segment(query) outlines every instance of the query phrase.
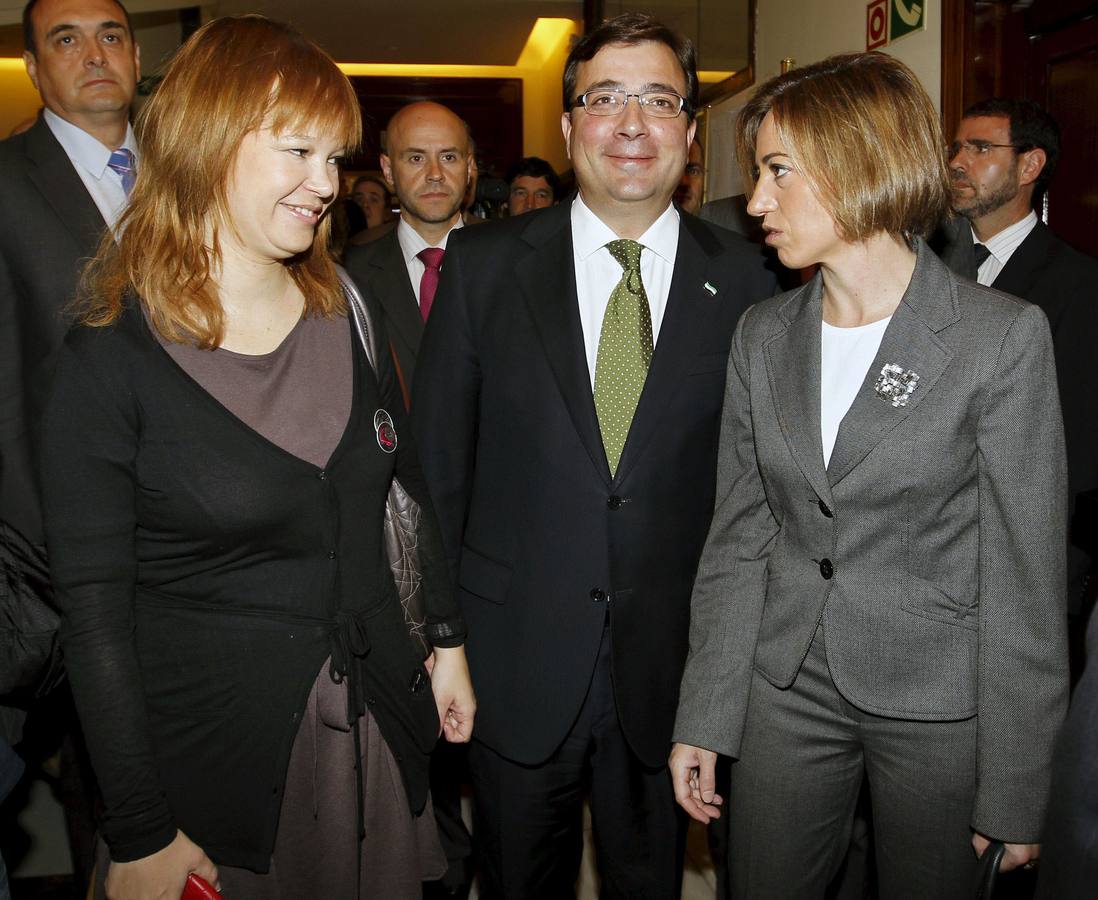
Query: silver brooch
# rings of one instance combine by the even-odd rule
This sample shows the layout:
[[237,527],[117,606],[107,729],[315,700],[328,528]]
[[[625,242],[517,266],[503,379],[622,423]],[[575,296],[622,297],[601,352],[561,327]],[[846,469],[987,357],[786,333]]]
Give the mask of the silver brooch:
[[890,402],[893,407],[905,407],[917,386],[920,376],[913,371],[907,370],[898,365],[890,363],[884,365],[875,383],[875,391],[882,400]]

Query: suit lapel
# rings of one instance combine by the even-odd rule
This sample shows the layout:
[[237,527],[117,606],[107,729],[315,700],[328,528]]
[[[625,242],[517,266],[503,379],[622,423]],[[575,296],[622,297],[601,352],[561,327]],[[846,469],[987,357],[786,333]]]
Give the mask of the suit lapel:
[[106,223],[73,165],[42,117],[27,132],[25,145],[30,163],[28,175],[55,214],[72,236],[84,257],[94,256]]
[[830,504],[830,489],[824,468],[820,419],[821,361],[822,276],[817,274],[810,283],[792,295],[781,307],[780,314],[788,323],[786,330],[771,338],[765,345],[767,372],[780,428],[791,453],[801,471],[818,495]]
[[[674,270],[659,334],[641,396],[636,409],[615,477],[620,482],[642,455],[648,442],[656,432],[661,413],[666,407],[673,393],[681,387],[685,367],[692,361],[692,351],[697,345],[697,330],[713,320],[704,314],[713,304],[723,302],[724,297],[711,295],[704,286],[710,278],[710,258],[721,252],[721,246],[703,227],[693,230],[693,221],[681,215]],[[732,285],[717,285],[718,289],[723,288],[731,290]]]
[[562,203],[550,211],[534,217],[521,236],[531,247],[531,254],[514,262],[514,276],[523,294],[559,389],[579,435],[596,468],[609,485],[611,479],[595,410],[579,312],[570,224],[570,204]]
[[375,295],[383,307],[392,330],[398,332],[403,342],[412,349],[413,359],[417,356],[424,328],[423,320],[409,278],[408,270],[397,237],[397,232],[395,228],[378,240],[384,244],[370,262],[375,270]]
[[1040,270],[1049,256],[1050,233],[1045,225],[1039,221],[1012,254],[992,285],[997,290],[1024,298],[1029,294]]
[[[841,422],[827,471],[828,480],[833,487],[868,455],[884,437],[916,410],[950,362],[952,354],[935,333],[960,319],[956,296],[947,269],[921,241],[916,266],[911,282],[886,331],[874,360],[852,405]],[[894,406],[876,393],[875,384],[883,366],[891,362],[920,376],[917,385],[905,406]]]
[[972,231],[968,220],[961,216],[957,215],[947,221],[942,227],[947,237],[942,254],[942,260],[952,272],[975,281],[978,273],[975,258]]

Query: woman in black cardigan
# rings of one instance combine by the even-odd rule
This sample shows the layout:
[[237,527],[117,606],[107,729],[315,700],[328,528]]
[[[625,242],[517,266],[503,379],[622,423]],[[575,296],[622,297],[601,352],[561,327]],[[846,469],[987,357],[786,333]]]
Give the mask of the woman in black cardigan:
[[[417,897],[421,880],[444,869],[427,797],[427,757],[441,729],[451,742],[470,739],[475,706],[462,647],[464,634],[387,353],[374,373],[355,335],[326,246],[329,228],[324,213],[338,193],[339,162],[361,137],[357,99],[350,84],[319,48],[286,26],[251,16],[215,21],[201,28],[178,53],[142,115],[140,176],[117,233],[89,270],[87,308],[66,342],[45,427],[44,489],[52,576],[64,616],[62,637],[68,669],[105,803],[100,891],[120,900],[179,896],[191,871],[222,886],[229,897]],[[406,629],[382,541],[384,504],[394,472],[425,509],[419,534],[433,666],[431,678]]]

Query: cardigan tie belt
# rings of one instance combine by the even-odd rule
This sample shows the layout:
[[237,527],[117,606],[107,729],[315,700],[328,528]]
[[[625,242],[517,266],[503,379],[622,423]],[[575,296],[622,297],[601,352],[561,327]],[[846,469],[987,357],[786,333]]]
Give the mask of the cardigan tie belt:
[[331,656],[329,675],[335,684],[346,682],[348,720],[353,734],[358,837],[361,842],[365,836],[362,755],[360,725],[360,717],[365,714],[367,700],[364,686],[365,678],[362,664],[371,647],[367,632],[363,611],[339,610],[334,617],[334,624],[330,632]]

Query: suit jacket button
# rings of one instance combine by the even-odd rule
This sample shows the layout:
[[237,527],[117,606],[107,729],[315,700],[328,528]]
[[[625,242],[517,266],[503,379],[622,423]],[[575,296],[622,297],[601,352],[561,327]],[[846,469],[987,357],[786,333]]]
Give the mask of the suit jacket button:
[[834,568],[832,563],[829,559],[822,559],[819,564],[820,572],[823,578],[828,580],[832,578],[834,573]]
[[607,500],[607,507],[611,510],[617,510],[622,504],[622,498],[617,495],[611,495]]
[[600,588],[595,587],[590,592],[590,596],[593,601],[598,602],[603,602],[606,598],[606,593]]
[[819,509],[824,516],[828,518],[833,518],[833,512],[821,498],[818,502]]

